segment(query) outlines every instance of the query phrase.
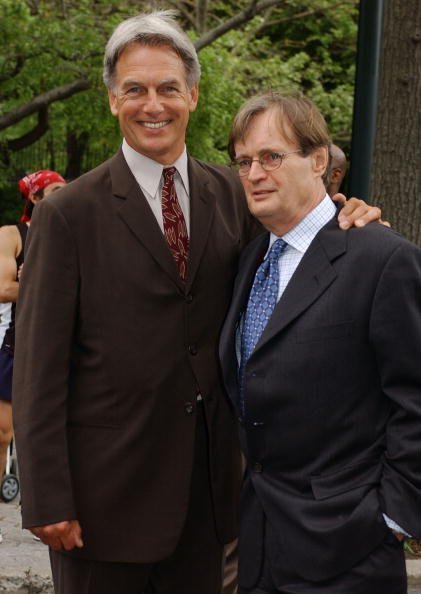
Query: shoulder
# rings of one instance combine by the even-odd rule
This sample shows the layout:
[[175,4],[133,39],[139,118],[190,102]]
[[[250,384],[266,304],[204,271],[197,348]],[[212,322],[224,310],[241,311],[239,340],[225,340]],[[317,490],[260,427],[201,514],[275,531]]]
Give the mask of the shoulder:
[[20,251],[21,247],[21,240],[20,235],[18,229],[16,225],[8,225],[0,227],[0,253],[3,255],[13,255],[17,256]]
[[[113,194],[113,171],[124,168],[125,162],[123,157],[118,154],[72,181],[59,190],[49,195],[36,205],[32,221],[49,212],[48,216],[62,218],[76,222],[87,217],[96,218],[97,214],[103,207],[105,202],[109,200]],[[120,173],[121,177],[130,178],[131,174],[128,169]]]
[[421,249],[415,244],[402,235],[397,231],[381,224],[374,222],[360,229],[352,228],[348,231],[348,242],[351,247],[359,247],[366,251],[370,251],[376,254],[382,254],[387,255],[392,253],[396,250],[401,250],[405,252],[412,252],[421,254]]
[[352,228],[347,231],[340,230],[335,220],[331,221],[317,236],[325,252],[334,260],[338,256],[344,256],[343,261],[344,266],[358,267],[362,275],[380,274],[385,270],[395,270],[399,268],[417,270],[421,273],[421,249],[395,230],[374,222],[369,224],[362,228]]
[[382,254],[385,255],[399,248],[417,251],[421,251],[419,247],[417,246],[394,229],[376,222],[372,222],[361,228],[353,227],[346,231],[344,231],[339,228],[336,216],[334,216],[319,232],[316,237],[326,246],[336,243],[346,246],[346,251],[364,251],[364,253]]
[[238,174],[229,167],[225,165],[207,162],[189,156],[189,174],[193,176],[197,176],[206,181],[216,184],[226,185],[243,195],[243,189]]
[[51,194],[44,199],[41,203],[48,203],[60,205],[64,204],[68,201],[81,200],[89,196],[94,192],[103,193],[107,188],[111,188],[111,175],[110,170],[115,158],[113,157],[68,183],[68,184],[55,193]]

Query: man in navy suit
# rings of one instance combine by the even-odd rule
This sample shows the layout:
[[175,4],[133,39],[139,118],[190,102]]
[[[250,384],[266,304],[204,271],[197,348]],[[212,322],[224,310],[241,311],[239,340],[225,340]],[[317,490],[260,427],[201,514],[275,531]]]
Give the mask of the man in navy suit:
[[239,549],[239,581],[241,594],[401,594],[407,591],[402,540],[405,534],[421,537],[421,250],[395,232],[381,225],[369,225],[362,230],[339,231],[335,206],[327,195],[322,179],[328,163],[329,135],[326,123],[314,104],[303,96],[271,93],[250,99],[235,117],[230,138],[230,153],[244,187],[249,209],[268,231],[244,248],[231,304],[222,333],[220,351],[225,383],[240,420],[240,438],[247,465],[242,492]]

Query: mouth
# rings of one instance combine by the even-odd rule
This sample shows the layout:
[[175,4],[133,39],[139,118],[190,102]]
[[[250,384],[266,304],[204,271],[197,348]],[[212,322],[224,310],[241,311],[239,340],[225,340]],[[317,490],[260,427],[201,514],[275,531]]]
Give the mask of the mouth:
[[261,198],[265,197],[273,191],[269,189],[262,189],[260,190],[256,190],[252,192],[252,195],[254,199],[258,200]]
[[164,121],[155,122],[143,121],[139,122],[142,126],[151,129],[159,129],[165,126],[170,123],[170,120],[162,120]]

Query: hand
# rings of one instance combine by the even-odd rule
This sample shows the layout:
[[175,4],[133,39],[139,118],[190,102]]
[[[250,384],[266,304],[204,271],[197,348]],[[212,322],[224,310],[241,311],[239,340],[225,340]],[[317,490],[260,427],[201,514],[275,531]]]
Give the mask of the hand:
[[381,210],[377,207],[369,206],[362,200],[353,197],[348,200],[346,198],[343,194],[336,194],[331,198],[335,201],[344,204],[338,216],[338,220],[340,228],[345,230],[348,229],[354,225],[357,227],[363,227],[370,222],[377,221],[390,227],[389,223],[381,221]]
[[45,544],[51,547],[53,550],[58,551],[64,549],[68,551],[76,547],[80,548],[83,547],[82,532],[80,524],[77,520],[73,520],[69,521],[64,521],[59,523],[31,528],[31,532],[40,539]]

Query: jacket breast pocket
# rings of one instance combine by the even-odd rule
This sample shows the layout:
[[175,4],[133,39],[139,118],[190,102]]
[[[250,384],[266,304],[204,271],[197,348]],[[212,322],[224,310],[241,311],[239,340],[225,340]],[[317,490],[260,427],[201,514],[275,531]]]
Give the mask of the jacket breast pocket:
[[368,458],[346,466],[336,471],[316,476],[312,476],[310,480],[314,498],[317,500],[321,500],[336,496],[361,487],[379,484],[382,473],[382,464],[378,459]]
[[329,339],[338,339],[351,336],[354,323],[351,319],[350,321],[345,321],[330,325],[321,326],[317,326],[300,330],[297,333],[297,342],[300,343],[318,341]]

